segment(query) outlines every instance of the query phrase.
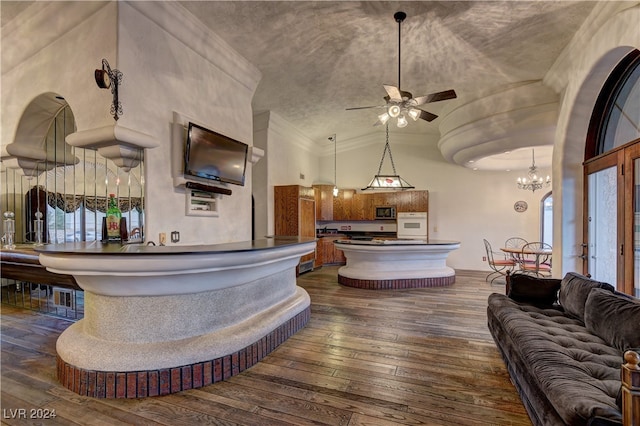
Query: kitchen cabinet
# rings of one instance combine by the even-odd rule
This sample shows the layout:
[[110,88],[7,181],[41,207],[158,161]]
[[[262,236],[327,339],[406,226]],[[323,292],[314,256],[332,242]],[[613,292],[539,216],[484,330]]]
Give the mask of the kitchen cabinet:
[[397,193],[397,212],[428,212],[428,191],[408,191]]
[[374,214],[372,201],[372,197],[368,194],[359,193],[355,193],[352,200],[352,205],[351,218],[346,220],[353,220],[357,221],[362,220],[374,220]]
[[334,215],[334,206],[333,185],[313,185],[316,213],[316,220],[321,221],[328,221],[335,220]]
[[351,220],[352,216],[352,210],[353,198],[355,194],[355,190],[351,189],[344,189],[339,191],[338,196],[333,198],[333,220],[338,221],[346,221]]
[[398,212],[428,212],[428,191],[424,190],[388,192],[375,192],[357,193],[352,189],[344,189],[339,191],[338,197],[333,197],[333,220],[338,221],[367,221],[375,219],[375,207],[382,206],[396,206]]
[[[316,212],[314,194],[314,189],[297,185],[274,186],[274,234],[277,236],[298,236],[315,238],[316,234]],[[299,273],[313,269],[315,258],[315,252],[302,257],[298,269]]]
[[317,246],[316,266],[329,265],[342,265],[346,264],[346,258],[341,250],[337,249],[333,241],[347,239],[346,235],[335,234],[334,235],[324,236],[318,239]]

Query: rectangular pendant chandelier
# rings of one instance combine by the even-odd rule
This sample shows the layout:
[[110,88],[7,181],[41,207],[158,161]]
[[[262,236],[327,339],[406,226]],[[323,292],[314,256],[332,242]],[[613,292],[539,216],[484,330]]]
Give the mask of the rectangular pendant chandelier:
[[363,190],[372,189],[411,189],[415,188],[402,178],[398,175],[375,175],[369,183]]
[[[378,172],[372,179],[366,187],[361,190],[376,189],[397,189],[402,190],[415,188],[397,174],[395,166],[391,152],[391,148],[389,144],[389,126],[387,122],[386,127],[386,139],[383,154],[379,165]],[[381,172],[385,157],[387,152],[388,152],[393,171],[393,174],[389,175],[383,175]]]

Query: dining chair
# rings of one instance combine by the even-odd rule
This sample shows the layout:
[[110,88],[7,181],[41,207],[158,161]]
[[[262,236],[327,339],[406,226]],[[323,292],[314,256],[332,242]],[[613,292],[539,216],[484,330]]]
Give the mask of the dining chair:
[[504,247],[509,248],[521,248],[526,244],[529,242],[525,239],[520,237],[511,237],[506,240],[505,243]]
[[486,282],[491,276],[496,275],[491,279],[491,283],[500,276],[506,276],[508,271],[509,272],[515,268],[517,264],[515,260],[509,257],[506,257],[504,253],[493,251],[490,243],[485,239],[483,239],[486,252],[486,257],[488,264],[492,271],[485,279]]
[[[525,239],[520,237],[510,237],[512,238],[508,238],[505,242],[504,247],[510,249],[520,249],[529,242]],[[511,257],[517,262],[518,262],[519,253],[510,253]]]
[[540,242],[531,242],[524,245],[521,252],[519,265],[521,272],[534,274],[537,276],[551,276],[552,263],[551,261],[552,257],[551,254],[552,246],[546,243]]

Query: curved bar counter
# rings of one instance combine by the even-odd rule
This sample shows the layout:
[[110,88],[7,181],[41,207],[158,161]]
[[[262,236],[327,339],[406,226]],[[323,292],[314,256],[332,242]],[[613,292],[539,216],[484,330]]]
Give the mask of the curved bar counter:
[[277,237],[272,239],[216,245],[180,246],[156,246],[89,243],[69,243],[38,248],[40,262],[50,272],[73,275],[78,285],[84,290],[85,312],[84,318],[66,329],[57,340],[58,376],[63,385],[79,394],[101,398],[126,398],[162,395],[203,386],[231,377],[256,363],[306,324],[310,315],[310,300],[306,291],[296,286],[296,267],[302,255],[313,252],[316,242],[313,238]]
[[455,271],[446,265],[446,260],[450,252],[460,247],[460,243],[455,241],[433,240],[404,240],[400,239],[380,240],[369,241],[351,240],[339,240],[334,242],[336,248],[343,251],[347,261],[346,266],[341,267],[338,272],[338,282],[346,286],[368,289],[396,289],[430,287],[450,285],[455,282]]

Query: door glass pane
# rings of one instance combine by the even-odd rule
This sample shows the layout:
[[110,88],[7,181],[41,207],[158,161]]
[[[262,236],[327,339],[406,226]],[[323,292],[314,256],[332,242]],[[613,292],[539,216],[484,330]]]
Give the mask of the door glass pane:
[[606,282],[615,285],[617,278],[617,184],[617,167],[611,167],[589,175],[588,185],[589,189],[588,224],[589,246],[588,271],[593,279]]
[[633,235],[634,259],[633,267],[634,285],[634,293],[635,297],[640,297],[640,159],[634,159],[634,172],[633,200],[633,227],[634,231]]

